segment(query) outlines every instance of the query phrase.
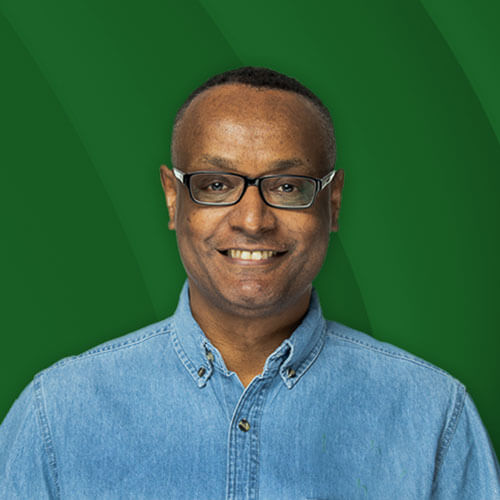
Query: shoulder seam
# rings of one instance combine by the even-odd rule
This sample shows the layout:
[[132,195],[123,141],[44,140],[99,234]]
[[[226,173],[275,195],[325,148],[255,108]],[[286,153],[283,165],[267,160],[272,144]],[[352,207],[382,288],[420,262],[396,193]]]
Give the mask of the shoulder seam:
[[77,360],[83,359],[106,353],[115,351],[126,348],[132,347],[154,337],[168,333],[171,333],[172,329],[170,323],[154,330],[149,330],[138,337],[110,344],[106,343],[100,347],[92,348],[80,354],[64,358],[49,367],[43,371],[47,371],[53,368],[62,366]]
[[371,345],[367,343],[334,331],[329,331],[328,333],[333,336],[337,337],[353,344],[355,344],[370,350],[390,357],[407,361],[419,366],[429,369],[439,374],[444,375],[457,383],[461,384],[458,380],[446,371],[423,360],[412,356]]
[[60,490],[55,451],[49,424],[46,412],[41,379],[42,374],[37,374],[33,380],[34,396],[38,419],[41,431],[42,442],[48,459],[49,468],[52,472],[52,477],[57,498],[60,498]]

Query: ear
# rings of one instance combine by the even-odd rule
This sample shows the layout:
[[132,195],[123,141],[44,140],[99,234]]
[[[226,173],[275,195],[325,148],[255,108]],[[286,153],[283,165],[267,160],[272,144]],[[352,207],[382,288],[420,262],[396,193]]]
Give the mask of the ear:
[[161,165],[160,170],[161,181],[164,192],[169,215],[168,229],[175,230],[176,199],[177,198],[176,179],[172,171],[165,165]]
[[335,176],[332,182],[331,195],[331,215],[332,213],[331,231],[338,232],[338,220],[340,209],[341,203],[342,191],[344,183],[344,169],[339,169],[335,174]]

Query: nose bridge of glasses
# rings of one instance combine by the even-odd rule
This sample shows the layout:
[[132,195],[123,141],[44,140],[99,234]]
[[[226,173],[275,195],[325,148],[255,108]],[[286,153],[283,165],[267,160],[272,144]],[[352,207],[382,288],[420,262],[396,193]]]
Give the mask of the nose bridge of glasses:
[[257,177],[258,178],[252,178],[244,176],[242,176],[245,180],[245,185],[243,190],[240,196],[240,201],[245,196],[247,196],[248,187],[255,187],[258,191],[257,195],[259,199],[260,197],[260,202],[264,204],[264,205],[267,204],[264,198],[264,195],[261,188],[261,178]]
[[260,183],[261,179],[259,178],[255,178],[245,177],[247,185],[250,186],[254,186],[258,187]]
[[266,201],[260,188],[260,184],[259,179],[250,179],[246,183],[245,188],[242,192],[238,201],[232,209],[228,219],[233,227],[238,227],[239,229],[248,233],[256,233],[273,229],[276,224],[276,217],[269,205]]

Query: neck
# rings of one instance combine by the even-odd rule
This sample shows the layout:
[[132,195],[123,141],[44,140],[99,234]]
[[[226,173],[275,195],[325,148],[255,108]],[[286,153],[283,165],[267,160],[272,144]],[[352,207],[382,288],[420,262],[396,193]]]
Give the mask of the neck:
[[245,388],[254,377],[262,372],[267,358],[284,340],[290,336],[300,323],[308,310],[311,293],[310,289],[298,299],[274,315],[244,317],[219,306],[200,293],[196,288],[190,286],[190,305],[193,316],[209,340],[220,352],[228,369],[235,372]]

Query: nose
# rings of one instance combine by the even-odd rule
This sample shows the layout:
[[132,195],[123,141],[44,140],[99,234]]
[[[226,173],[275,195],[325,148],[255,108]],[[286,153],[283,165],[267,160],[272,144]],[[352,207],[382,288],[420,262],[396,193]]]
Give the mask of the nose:
[[232,228],[254,236],[266,232],[270,231],[276,228],[276,218],[273,212],[273,208],[266,205],[259,192],[257,186],[249,186],[242,198],[237,204],[233,206],[229,218],[229,223]]

